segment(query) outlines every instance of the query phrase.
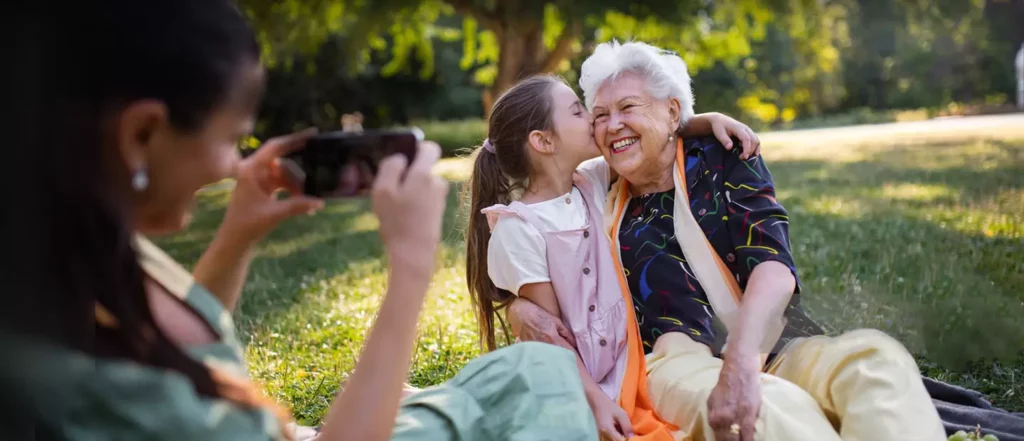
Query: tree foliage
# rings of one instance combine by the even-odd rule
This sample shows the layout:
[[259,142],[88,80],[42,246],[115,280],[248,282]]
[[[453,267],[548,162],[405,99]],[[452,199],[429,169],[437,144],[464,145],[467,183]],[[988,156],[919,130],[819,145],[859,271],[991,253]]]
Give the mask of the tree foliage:
[[[266,60],[273,65],[296,53],[314,53],[333,35],[342,34],[349,45],[343,49],[352,59],[347,65],[356,73],[369,62],[375,52],[387,52],[391,59],[381,70],[382,75],[394,75],[410,68],[413,60],[418,61],[418,74],[425,79],[434,73],[435,43],[462,40],[463,52],[459,66],[472,72],[476,82],[485,87],[483,101],[486,108],[494,97],[519,79],[535,73],[562,73],[570,70],[572,58],[595,43],[612,39],[639,39],[680,52],[695,72],[721,62],[734,64],[750,55],[752,46],[766,35],[769,23],[781,19],[794,23],[789,29],[792,37],[800,41],[816,37],[818,28],[805,26],[801,20],[814,21],[819,2],[812,0],[742,0],[723,2],[653,0],[641,3],[606,0],[507,1],[483,0],[242,0],[242,6],[257,25]],[[451,17],[461,18],[461,23],[455,24]]]
[[[427,116],[442,118],[479,115],[499,93],[522,77],[541,72],[559,73],[575,84],[577,68],[596,43],[615,39],[644,41],[679,52],[693,74],[698,111],[725,111],[757,125],[786,124],[797,118],[864,108],[882,109],[942,106],[954,101],[1000,101],[1013,92],[1012,58],[1024,37],[1024,0],[735,0],[721,3],[703,0],[657,0],[641,3],[604,0],[505,1],[493,0],[239,0],[256,25],[266,60],[278,77],[284,75],[322,91],[302,95],[324,95],[325,85],[342,80],[315,73],[323,69],[335,76],[348,76],[352,86],[336,90],[333,96],[360,96],[364,102],[386,98],[394,109],[377,109],[381,121]],[[389,90],[373,95],[354,86],[353,77],[362,84]],[[447,101],[451,106],[423,105],[432,101]],[[329,103],[323,102],[305,108],[320,108]]]

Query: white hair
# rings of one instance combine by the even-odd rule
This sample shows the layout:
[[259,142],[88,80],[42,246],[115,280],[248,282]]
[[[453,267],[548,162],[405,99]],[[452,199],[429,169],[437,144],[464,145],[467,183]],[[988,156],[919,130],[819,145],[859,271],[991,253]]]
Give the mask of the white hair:
[[681,114],[680,125],[686,124],[694,115],[693,107],[694,101],[690,79],[685,62],[676,54],[642,42],[629,42],[622,44],[614,40],[599,45],[584,62],[581,68],[579,84],[583,92],[586,106],[592,111],[597,92],[602,85],[624,73],[629,72],[640,74],[646,81],[649,93],[657,99],[667,99],[674,98],[679,101]]

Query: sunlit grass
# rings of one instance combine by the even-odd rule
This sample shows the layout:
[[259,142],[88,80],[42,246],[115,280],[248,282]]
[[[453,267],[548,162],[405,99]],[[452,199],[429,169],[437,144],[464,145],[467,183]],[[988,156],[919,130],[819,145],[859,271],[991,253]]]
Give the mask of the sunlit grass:
[[[922,369],[930,375],[980,390],[1001,406],[1024,411],[1024,359],[1010,357],[1024,348],[1024,226],[1024,139],[1013,142],[976,140],[923,143],[803,146],[766,145],[764,153],[779,190],[779,200],[790,210],[792,239],[808,313],[834,333],[858,327],[880,328],[894,335],[922,357]],[[272,396],[292,407],[296,417],[306,424],[317,424],[353,365],[386,285],[385,262],[367,201],[333,202],[323,214],[291,220],[270,236],[261,246],[237,315],[251,372]],[[464,278],[462,228],[458,215],[460,185],[452,186],[438,270],[419,324],[420,336],[409,381],[418,385],[435,384],[449,377],[479,352]],[[188,231],[159,241],[171,254],[188,264],[195,261],[210,239],[221,216],[227,189],[203,193],[193,226]],[[449,179],[466,179],[468,161],[453,158],[437,166]],[[991,361],[996,356],[1006,356],[1002,362]]]

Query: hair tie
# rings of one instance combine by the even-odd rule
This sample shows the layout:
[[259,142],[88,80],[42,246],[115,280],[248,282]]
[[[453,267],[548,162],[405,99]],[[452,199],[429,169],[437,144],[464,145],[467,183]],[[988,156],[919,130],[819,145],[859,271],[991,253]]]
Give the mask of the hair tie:
[[482,147],[484,150],[490,153],[495,154],[495,150],[494,145],[490,142],[489,138],[484,140]]

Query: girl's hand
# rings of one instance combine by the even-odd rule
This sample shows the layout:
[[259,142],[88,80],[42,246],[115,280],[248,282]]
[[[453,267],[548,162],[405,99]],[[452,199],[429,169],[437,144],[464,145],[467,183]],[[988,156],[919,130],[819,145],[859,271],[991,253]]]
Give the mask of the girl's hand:
[[[280,167],[280,158],[303,147],[308,139],[316,133],[316,128],[270,139],[253,154],[240,162],[236,175],[236,184],[226,211],[221,230],[234,236],[247,244],[256,243],[285,220],[297,215],[316,212],[323,207],[323,200],[303,195],[300,190],[287,180]],[[287,198],[278,200],[277,193],[287,189],[291,195]]]
[[594,414],[601,440],[618,441],[624,441],[634,435],[632,426],[628,414],[599,389],[592,392],[588,392],[587,397]]
[[717,139],[722,143],[726,150],[732,150],[733,144],[731,137],[738,138],[742,146],[741,159],[746,160],[760,154],[760,140],[754,131],[745,124],[726,115],[719,113],[709,115],[712,131]]

